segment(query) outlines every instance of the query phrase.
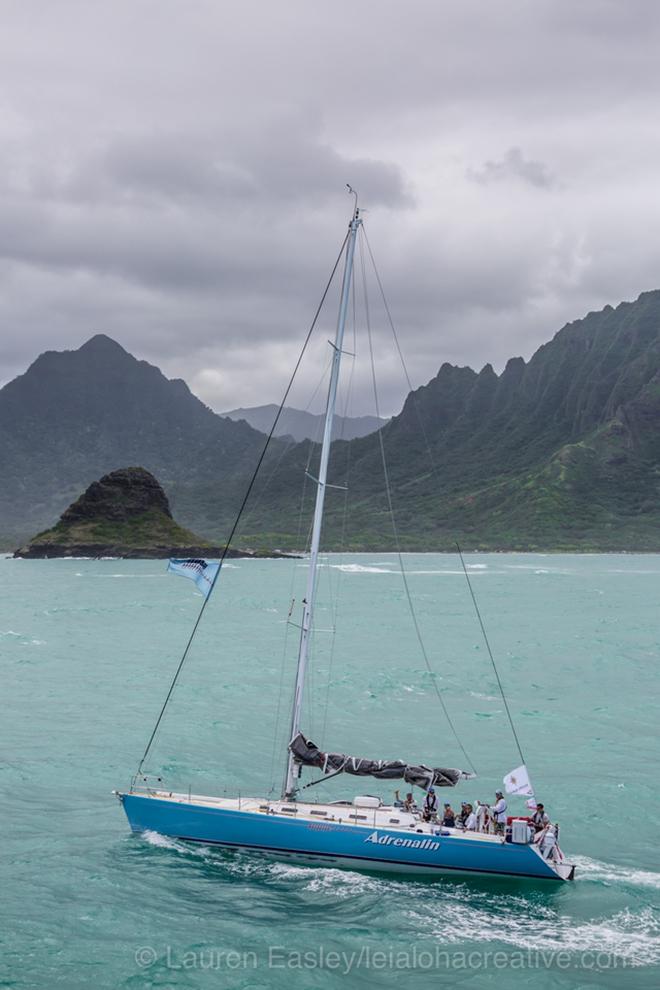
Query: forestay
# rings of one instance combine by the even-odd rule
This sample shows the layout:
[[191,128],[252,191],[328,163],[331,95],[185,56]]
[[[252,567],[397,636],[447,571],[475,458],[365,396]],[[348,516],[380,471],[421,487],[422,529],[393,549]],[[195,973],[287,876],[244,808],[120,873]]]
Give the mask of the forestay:
[[426,789],[432,786],[453,787],[462,779],[471,779],[476,775],[459,769],[449,768],[432,768],[422,764],[409,764],[401,760],[372,760],[339,753],[324,753],[302,734],[298,733],[288,746],[296,764],[316,767],[326,774],[332,775],[342,773],[360,776],[370,776],[380,779],[402,779],[408,783]]

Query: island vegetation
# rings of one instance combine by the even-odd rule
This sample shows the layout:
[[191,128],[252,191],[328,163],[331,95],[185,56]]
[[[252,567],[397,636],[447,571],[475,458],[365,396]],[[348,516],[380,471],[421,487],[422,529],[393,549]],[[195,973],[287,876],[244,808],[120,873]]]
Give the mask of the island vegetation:
[[[527,362],[514,356],[499,374],[488,364],[479,371],[444,363],[435,377],[408,395],[401,411],[375,433],[332,444],[329,481],[349,491],[328,490],[323,545],[329,549],[392,550],[395,541],[384,489],[379,438],[383,438],[400,545],[404,550],[453,551],[457,542],[467,550],[660,551],[660,290],[567,324]],[[99,333],[76,351],[44,353],[24,374],[0,389],[0,462],[4,466],[0,498],[0,546],[14,548],[40,529],[39,545],[56,545],[72,518],[47,530],[83,488],[124,464],[139,464],[158,478],[182,528],[175,538],[163,519],[126,522],[121,545],[140,544],[142,524],[161,545],[221,546],[229,534],[266,437],[247,423],[219,416],[197,399],[181,380],[168,380],[157,368],[136,359],[108,337]],[[313,488],[305,479],[319,461],[317,444],[274,438],[238,532],[239,544],[262,549],[302,549],[311,515]],[[78,527],[72,544],[107,545],[118,532],[98,520],[94,529]]]

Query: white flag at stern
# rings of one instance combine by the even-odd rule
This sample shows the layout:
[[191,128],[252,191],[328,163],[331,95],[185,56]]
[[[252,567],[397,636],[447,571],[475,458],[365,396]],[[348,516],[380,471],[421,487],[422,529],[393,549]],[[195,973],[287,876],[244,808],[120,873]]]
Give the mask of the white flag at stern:
[[520,796],[533,797],[534,793],[526,766],[522,765],[508,773],[503,779],[503,783],[508,794],[515,794]]

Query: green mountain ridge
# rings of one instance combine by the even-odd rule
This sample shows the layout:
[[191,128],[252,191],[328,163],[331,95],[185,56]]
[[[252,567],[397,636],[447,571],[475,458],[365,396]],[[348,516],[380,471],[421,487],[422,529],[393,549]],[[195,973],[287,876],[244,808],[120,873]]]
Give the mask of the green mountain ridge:
[[[660,550],[660,289],[566,325],[528,361],[513,357],[498,376],[488,364],[480,372],[444,363],[435,377],[408,396],[401,412],[375,434],[333,444],[329,482],[348,487],[347,495],[329,488],[323,542],[328,548],[391,549],[393,536],[384,487],[378,435],[383,438],[401,547],[418,550],[454,549],[456,540],[467,549]],[[125,463],[141,463],[160,478],[181,524],[220,544],[225,540],[265,437],[246,424],[218,417],[191,394],[184,382],[168,381],[156,368],[137,360],[108,338],[99,334],[77,351],[42,355],[26,373],[0,390],[0,462],[3,466],[0,515],[4,545],[48,525],[92,479]],[[312,509],[312,484],[304,479],[307,468],[313,476],[319,448],[309,441],[291,445],[274,441],[236,538],[244,545],[298,549],[304,544]]]
[[[660,290],[642,294],[636,302],[610,307],[567,325],[528,362],[514,357],[498,377],[489,364],[479,372],[444,364],[435,379],[409,395],[402,411],[382,431],[398,529],[404,549],[452,549],[457,541],[470,549],[573,549],[660,550],[658,482],[660,469]],[[336,444],[330,480],[337,485],[347,480],[343,463],[350,462],[347,543],[357,549],[392,547],[392,534],[382,490],[383,478],[377,436],[369,436],[346,445]],[[275,530],[285,523],[287,493],[281,491],[256,521],[258,527]],[[325,542],[338,546],[342,541],[344,506],[330,499]],[[308,454],[295,450],[281,471],[291,478]]]

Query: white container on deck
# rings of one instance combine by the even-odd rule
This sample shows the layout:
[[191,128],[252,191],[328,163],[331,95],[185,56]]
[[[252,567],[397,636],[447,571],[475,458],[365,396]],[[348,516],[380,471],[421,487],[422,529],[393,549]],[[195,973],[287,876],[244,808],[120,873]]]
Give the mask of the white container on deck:
[[353,800],[353,804],[355,807],[370,808],[378,808],[383,804],[379,797],[364,795],[359,796],[355,796]]
[[524,844],[528,844],[530,841],[530,830],[528,822],[523,819],[513,819],[511,825],[511,840],[513,843]]

